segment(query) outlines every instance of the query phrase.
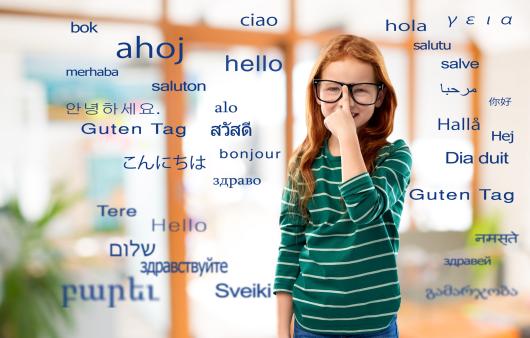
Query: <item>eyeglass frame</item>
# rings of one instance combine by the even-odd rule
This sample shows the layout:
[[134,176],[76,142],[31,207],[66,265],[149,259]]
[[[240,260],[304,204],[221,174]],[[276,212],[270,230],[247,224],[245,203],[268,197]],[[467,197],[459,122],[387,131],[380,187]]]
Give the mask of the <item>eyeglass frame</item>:
[[[348,84],[337,81],[324,79],[313,79],[313,85],[316,98],[321,101],[327,103],[334,103],[339,101],[342,97],[342,90],[339,96],[336,101],[327,101],[320,99],[317,88],[317,84],[322,81],[327,81],[336,83],[342,85],[340,86],[346,85],[349,93],[353,100],[359,105],[368,106],[376,104],[379,94],[384,88],[384,83],[381,82],[377,83],[370,83],[366,82],[358,83],[354,83]],[[353,90],[353,87],[362,84],[367,84],[376,85],[377,91],[374,103],[366,104],[360,103],[354,98],[352,90]]]

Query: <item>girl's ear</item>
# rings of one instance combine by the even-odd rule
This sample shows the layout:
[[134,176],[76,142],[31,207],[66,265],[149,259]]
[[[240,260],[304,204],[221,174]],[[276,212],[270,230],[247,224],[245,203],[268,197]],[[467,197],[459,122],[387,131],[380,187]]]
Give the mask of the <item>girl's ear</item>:
[[375,105],[376,108],[379,108],[382,104],[386,95],[387,91],[386,87],[384,87],[379,93]]

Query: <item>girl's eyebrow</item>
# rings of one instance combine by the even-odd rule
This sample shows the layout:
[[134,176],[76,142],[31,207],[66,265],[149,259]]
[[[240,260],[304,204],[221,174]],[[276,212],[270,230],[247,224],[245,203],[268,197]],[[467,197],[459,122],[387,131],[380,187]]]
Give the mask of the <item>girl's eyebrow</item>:
[[350,84],[367,83],[375,83],[375,80],[372,81],[366,80],[354,82],[348,82],[348,83],[335,80],[327,79],[322,78],[322,80],[324,80],[336,82],[341,84],[352,85]]

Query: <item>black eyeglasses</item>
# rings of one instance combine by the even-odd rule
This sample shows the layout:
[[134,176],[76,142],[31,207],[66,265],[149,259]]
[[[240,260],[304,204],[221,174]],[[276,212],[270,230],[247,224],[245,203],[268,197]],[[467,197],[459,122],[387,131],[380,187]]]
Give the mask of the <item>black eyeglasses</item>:
[[320,79],[314,79],[313,83],[316,97],[321,101],[328,103],[334,103],[342,98],[342,86],[346,85],[351,96],[355,102],[361,105],[372,105],[376,103],[379,92],[384,88],[384,83],[356,83],[350,84],[342,83],[337,81]]

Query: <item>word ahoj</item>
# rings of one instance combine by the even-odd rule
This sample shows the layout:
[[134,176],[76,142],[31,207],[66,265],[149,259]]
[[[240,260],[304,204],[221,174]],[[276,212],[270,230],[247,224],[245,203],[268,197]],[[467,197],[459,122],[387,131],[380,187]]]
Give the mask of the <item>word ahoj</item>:
[[[122,42],[118,43],[118,46],[125,46],[116,52],[117,58],[137,58],[137,59],[142,57],[142,47],[145,47],[149,59],[153,59],[153,45],[148,42],[142,42],[140,36],[136,36],[136,41],[132,44],[126,42]],[[173,58],[176,51],[178,56],[174,64],[180,64],[183,60],[183,37],[179,37],[179,42],[177,48],[171,43],[165,41],[161,43],[156,46],[156,55],[161,58],[166,59]],[[136,52],[135,56],[133,56],[133,48]],[[135,48],[134,49],[133,45],[134,44]]]

